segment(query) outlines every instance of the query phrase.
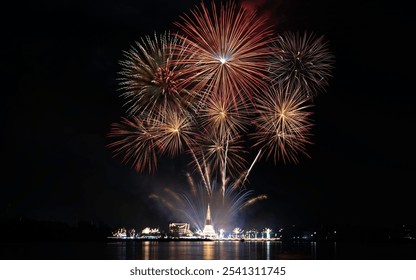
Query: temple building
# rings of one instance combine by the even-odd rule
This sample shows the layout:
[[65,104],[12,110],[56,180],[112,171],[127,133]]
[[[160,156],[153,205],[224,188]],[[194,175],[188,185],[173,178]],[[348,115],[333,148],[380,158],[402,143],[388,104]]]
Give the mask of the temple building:
[[169,226],[169,232],[171,236],[175,236],[179,237],[192,235],[192,231],[190,229],[190,225],[187,223],[170,223]]

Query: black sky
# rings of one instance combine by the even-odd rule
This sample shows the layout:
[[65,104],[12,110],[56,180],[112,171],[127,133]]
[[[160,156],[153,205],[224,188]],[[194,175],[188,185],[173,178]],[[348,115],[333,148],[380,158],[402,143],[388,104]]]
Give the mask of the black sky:
[[[2,27],[2,68],[2,160],[2,193],[0,197],[0,218],[19,217],[75,223],[81,220],[101,221],[112,226],[164,226],[166,216],[146,198],[155,188],[185,184],[186,163],[167,159],[160,162],[159,170],[154,176],[136,174],[130,167],[120,163],[105,146],[109,143],[106,137],[112,123],[124,116],[123,101],[119,96],[117,81],[122,52],[142,36],[174,29],[173,22],[201,1],[114,1],[44,1],[10,3],[3,8]],[[261,161],[250,176],[250,186],[258,193],[268,193],[269,199],[258,204],[245,215],[246,225],[277,226],[288,223],[339,224],[382,224],[389,225],[414,223],[415,201],[413,196],[415,165],[414,130],[415,124],[414,17],[411,9],[396,1],[286,1],[258,0],[260,10],[270,14],[277,31],[311,31],[326,37],[336,58],[334,75],[327,90],[315,100],[313,145],[309,148],[311,159],[302,158],[297,166]]]

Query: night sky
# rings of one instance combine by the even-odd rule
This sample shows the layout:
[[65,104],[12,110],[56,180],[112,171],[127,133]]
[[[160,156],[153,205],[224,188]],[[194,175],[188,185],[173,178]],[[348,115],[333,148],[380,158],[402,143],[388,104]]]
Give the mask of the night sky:
[[[109,142],[107,135],[113,122],[118,122],[125,112],[118,88],[119,60],[123,58],[122,52],[143,36],[175,29],[173,22],[201,1],[135,1],[131,0],[83,1],[43,1],[17,2],[2,7],[2,111],[2,192],[0,196],[0,219],[18,217],[75,224],[80,221],[102,222],[113,227],[165,226],[171,218],[147,198],[149,194],[162,187],[186,184],[187,159],[162,158],[154,175],[139,174],[116,158],[106,146]],[[414,19],[413,10],[395,1],[319,1],[246,0],[250,4],[269,14],[276,31],[310,31],[326,37],[336,58],[334,74],[326,93],[321,94],[315,99],[314,115],[313,144],[308,150],[311,158],[301,157],[298,165],[286,165],[263,160],[257,164],[251,174],[248,187],[270,197],[244,212],[245,226],[274,227],[286,224],[357,224],[396,225],[414,223],[415,200],[413,196],[415,165],[415,96]]]

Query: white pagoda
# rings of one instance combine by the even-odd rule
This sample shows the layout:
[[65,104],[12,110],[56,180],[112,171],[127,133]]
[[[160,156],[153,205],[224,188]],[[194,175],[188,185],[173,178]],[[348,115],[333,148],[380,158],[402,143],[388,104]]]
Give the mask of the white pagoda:
[[210,209],[210,205],[208,203],[206,218],[205,225],[202,234],[205,238],[216,238],[217,236],[215,232],[214,228],[212,224]]

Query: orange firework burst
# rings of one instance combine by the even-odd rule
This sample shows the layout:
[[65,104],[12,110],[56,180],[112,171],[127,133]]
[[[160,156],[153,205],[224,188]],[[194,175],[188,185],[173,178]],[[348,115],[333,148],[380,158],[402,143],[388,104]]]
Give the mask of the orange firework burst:
[[207,130],[214,131],[221,137],[224,138],[237,136],[241,132],[245,132],[248,121],[248,111],[242,100],[233,101],[228,93],[218,93],[216,94],[212,94],[200,108],[198,116],[202,127],[206,128]]
[[194,120],[190,114],[173,108],[169,106],[163,111],[159,111],[159,114],[153,120],[152,128],[151,131],[155,134],[154,141],[162,154],[166,153],[172,157],[183,152],[186,147],[192,144],[194,136]]
[[154,142],[154,135],[150,132],[149,125],[146,121],[143,121],[138,118],[133,116],[131,120],[123,119],[121,123],[114,123],[110,132],[109,137],[118,139],[108,145],[108,147],[114,149],[115,156],[116,155],[124,154],[123,158],[123,162],[127,162],[132,161],[135,168],[138,172],[142,172],[146,167],[151,173],[156,167],[157,163],[156,152]]
[[[245,101],[250,101],[254,92],[267,88],[267,81],[268,77],[266,73],[269,54],[271,50],[269,44],[272,40],[273,31],[266,23],[266,18],[257,15],[253,12],[237,6],[232,2],[225,3],[218,10],[213,0],[210,11],[203,3],[189,14],[181,17],[183,23],[175,23],[186,36],[180,36],[190,47],[186,50],[193,54],[185,57],[184,64],[190,67],[186,69],[189,76],[187,81],[192,84],[192,88],[205,94],[214,94],[219,92],[231,94],[233,100],[241,99]],[[203,102],[207,96],[202,96]]]
[[258,98],[257,112],[259,116],[254,123],[257,128],[257,132],[252,137],[256,140],[255,147],[260,147],[265,150],[264,154],[267,154],[267,158],[273,155],[274,161],[281,158],[284,162],[289,161],[296,163],[298,162],[297,157],[298,153],[303,153],[307,155],[306,150],[306,145],[312,143],[308,140],[311,134],[310,131],[312,124],[310,118],[311,112],[306,110],[312,106],[307,103],[308,99],[304,98],[299,87],[287,87],[283,88],[273,88],[264,95]]
[[328,80],[332,73],[334,58],[330,52],[327,43],[322,36],[317,38],[312,34],[304,33],[303,35],[287,32],[282,35],[277,37],[276,41],[272,42],[275,49],[274,55],[271,61],[271,71],[274,75],[273,82],[283,87],[287,86],[289,83],[298,84],[308,97],[316,95],[320,91],[324,89],[328,84]]
[[[154,110],[163,110],[167,105],[171,106],[175,105],[178,109],[189,105],[188,101],[193,96],[184,86],[181,66],[177,63],[182,60],[187,48],[183,41],[167,32],[158,37],[155,33],[153,38],[147,36],[136,42],[136,46],[124,52],[125,60],[120,62],[122,68],[120,82],[123,97],[127,100],[125,105],[129,107],[127,112],[131,115],[147,115],[152,114]],[[174,49],[180,49],[181,51],[174,51]]]

